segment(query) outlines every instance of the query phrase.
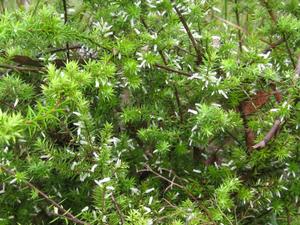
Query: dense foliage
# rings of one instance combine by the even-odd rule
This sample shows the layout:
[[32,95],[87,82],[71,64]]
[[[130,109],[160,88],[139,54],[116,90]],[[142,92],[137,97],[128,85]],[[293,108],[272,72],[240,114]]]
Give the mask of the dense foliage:
[[162,224],[176,225],[221,224],[299,224],[300,167],[299,130],[300,120],[299,85],[300,64],[297,57],[300,49],[300,5],[298,0],[87,0],[31,0],[22,5],[6,6],[10,1],[1,1],[0,32],[0,108],[0,224],[135,224],[139,225]]

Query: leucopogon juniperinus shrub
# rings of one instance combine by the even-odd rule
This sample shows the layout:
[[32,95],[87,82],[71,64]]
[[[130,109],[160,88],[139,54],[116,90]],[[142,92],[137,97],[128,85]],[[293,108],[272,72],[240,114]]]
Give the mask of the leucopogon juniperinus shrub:
[[1,1],[0,36],[0,224],[101,224],[148,225],[152,224],[189,225],[299,224],[300,168],[299,134],[300,116],[299,90],[300,60],[300,4],[297,0],[95,0],[28,0],[18,2],[14,9],[5,5],[11,1]]

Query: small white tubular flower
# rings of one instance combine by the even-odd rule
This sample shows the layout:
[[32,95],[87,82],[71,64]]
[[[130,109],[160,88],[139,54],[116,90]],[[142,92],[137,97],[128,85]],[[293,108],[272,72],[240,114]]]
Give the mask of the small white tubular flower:
[[112,178],[108,177],[100,180],[94,180],[97,185],[100,186],[104,183],[106,183],[110,181],[111,179]]

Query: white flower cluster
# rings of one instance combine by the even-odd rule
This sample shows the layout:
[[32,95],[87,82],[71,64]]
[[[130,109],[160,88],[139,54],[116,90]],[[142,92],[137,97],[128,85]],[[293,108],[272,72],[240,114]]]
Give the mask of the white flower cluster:
[[97,29],[100,33],[101,34],[105,37],[107,37],[113,35],[113,32],[111,30],[112,26],[110,25],[101,18],[100,21],[94,22],[93,23],[93,27]]

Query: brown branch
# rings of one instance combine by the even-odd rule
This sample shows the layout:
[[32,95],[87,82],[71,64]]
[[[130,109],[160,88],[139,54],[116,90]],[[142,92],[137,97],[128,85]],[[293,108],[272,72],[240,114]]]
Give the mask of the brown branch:
[[[57,208],[60,213],[59,216],[62,216],[67,219],[75,223],[76,224],[85,225],[89,225],[89,223],[82,221],[77,218],[72,214],[66,210],[60,205],[53,200],[46,194],[39,189],[31,183],[27,181],[25,181],[24,184],[31,189],[37,192],[40,197],[41,197],[49,203]],[[3,171],[9,175],[14,176],[15,176],[15,173],[12,171],[8,169],[3,166],[0,166]]]
[[18,64],[21,64],[22,66],[26,65],[26,66],[43,67],[42,63],[41,65],[41,60],[39,60],[33,59],[28,56],[20,55],[15,55],[13,56],[9,58],[7,58],[14,62]]
[[[181,108],[181,104],[179,96],[178,90],[175,84],[174,85],[175,95],[178,108],[180,120],[181,123],[183,123],[183,113]],[[156,67],[160,68],[164,67],[165,68],[171,69],[168,67],[167,68],[168,62],[165,56],[163,51],[161,50],[158,51],[164,64],[165,65],[158,65],[157,63]],[[151,31],[149,27],[143,17],[140,18],[142,25],[147,29],[148,33],[151,33]],[[174,71],[173,68],[172,70]]]
[[196,55],[189,51],[177,45],[178,46],[173,46],[176,48],[181,51],[194,57],[198,57]]
[[[68,0],[62,0],[63,4],[64,12],[64,24],[67,24],[68,20],[67,6],[67,2],[66,1]],[[67,41],[66,45],[67,53],[67,59],[70,60],[70,53],[69,44]]]
[[[275,137],[279,130],[281,125],[282,124],[280,119],[276,118],[273,124],[273,125],[269,131],[261,141],[253,146],[253,149],[257,149],[264,148],[270,140],[274,137]],[[280,103],[282,100],[282,94],[276,89],[276,85],[273,83],[270,85],[272,89],[274,94],[273,94],[275,98],[277,103]]]
[[188,194],[188,196],[192,198],[193,200],[197,201],[197,198],[194,196],[189,192],[185,189],[185,187],[173,181],[172,181],[158,173],[152,169],[149,165],[145,165],[146,167],[146,171],[150,172],[154,174],[158,177],[166,181],[172,185],[173,186],[175,186],[181,189]]
[[80,45],[73,45],[75,46],[70,46],[67,48],[68,47],[58,48],[50,50],[47,52],[45,53],[49,53],[51,54],[59,52],[69,50],[67,49],[72,50],[80,49],[82,46]]
[[[236,7],[235,9],[235,13],[237,24],[238,27],[242,27],[240,25],[240,19],[238,7],[238,3],[237,0],[235,0],[235,7]],[[242,51],[242,34],[240,28],[238,31],[239,45],[239,49],[241,53]]]
[[116,200],[112,192],[111,195],[111,199],[119,216],[121,221],[121,224],[125,224],[125,221],[124,216],[120,209],[119,205]]
[[295,74],[297,78],[298,77],[300,76],[300,57],[299,55],[297,65],[295,70]]
[[180,11],[177,7],[174,2],[174,0],[171,0],[172,4],[173,2],[173,7],[178,16],[179,19],[188,35],[189,38],[191,42],[193,47],[195,50],[197,57],[197,65],[202,64],[203,58],[203,54],[198,46],[198,45],[188,25],[186,20]]
[[180,120],[180,121],[182,124],[184,120],[183,115],[181,103],[178,90],[175,84],[174,85],[175,95],[178,108]]
[[45,69],[42,67],[30,67],[16,66],[5,64],[0,64],[0,68],[10,69],[18,72],[33,72],[40,73],[45,72]]
[[266,8],[269,15],[273,22],[273,23],[277,23],[277,18],[271,7],[269,5],[268,1],[264,0],[262,0],[260,1],[262,5]]
[[180,75],[187,76],[185,77],[190,77],[193,75],[184,71],[174,69],[164,65],[159,64],[155,64],[156,67],[170,72],[176,73]]
[[267,144],[276,134],[280,127],[281,123],[282,122],[278,119],[277,118],[274,122],[273,126],[272,127],[263,139],[263,140],[258,143],[257,144],[253,146],[253,150],[254,149],[264,148]]
[[255,136],[253,130],[249,128],[248,123],[248,121],[246,113],[244,109],[244,102],[241,102],[239,105],[238,110],[241,116],[243,124],[244,132],[244,136],[246,145],[248,152],[251,152],[253,148]]
[[[268,2],[269,1],[263,0],[261,0],[261,4],[266,8],[270,17],[272,21],[276,26],[277,23],[277,17],[275,13],[270,6]],[[293,65],[294,69],[296,68],[296,64],[294,59],[293,56],[292,52],[288,44],[288,41],[285,33],[283,32],[282,31],[283,38],[283,42],[285,42],[286,50],[287,48],[288,55]]]
[[268,52],[273,50],[274,49],[278,46],[285,42],[285,40],[286,39],[282,38],[278,40],[273,43],[269,44],[269,46],[263,50],[263,54],[269,53]]
[[[273,124],[273,125],[262,141],[261,141],[252,147],[255,149],[257,149],[265,147],[267,144],[278,132],[282,123],[280,120],[281,119],[276,119]],[[281,102],[282,98],[282,97],[281,93],[277,90],[275,84],[271,84],[272,90],[273,88],[275,98],[278,103]],[[300,72],[300,57],[299,55],[297,66],[296,64],[295,75],[298,76],[299,76]]]
[[293,55],[290,47],[289,46],[288,41],[285,34],[283,32],[283,38],[285,43],[286,49],[288,53],[288,55],[292,63],[294,69],[296,69],[296,63],[293,57]]

